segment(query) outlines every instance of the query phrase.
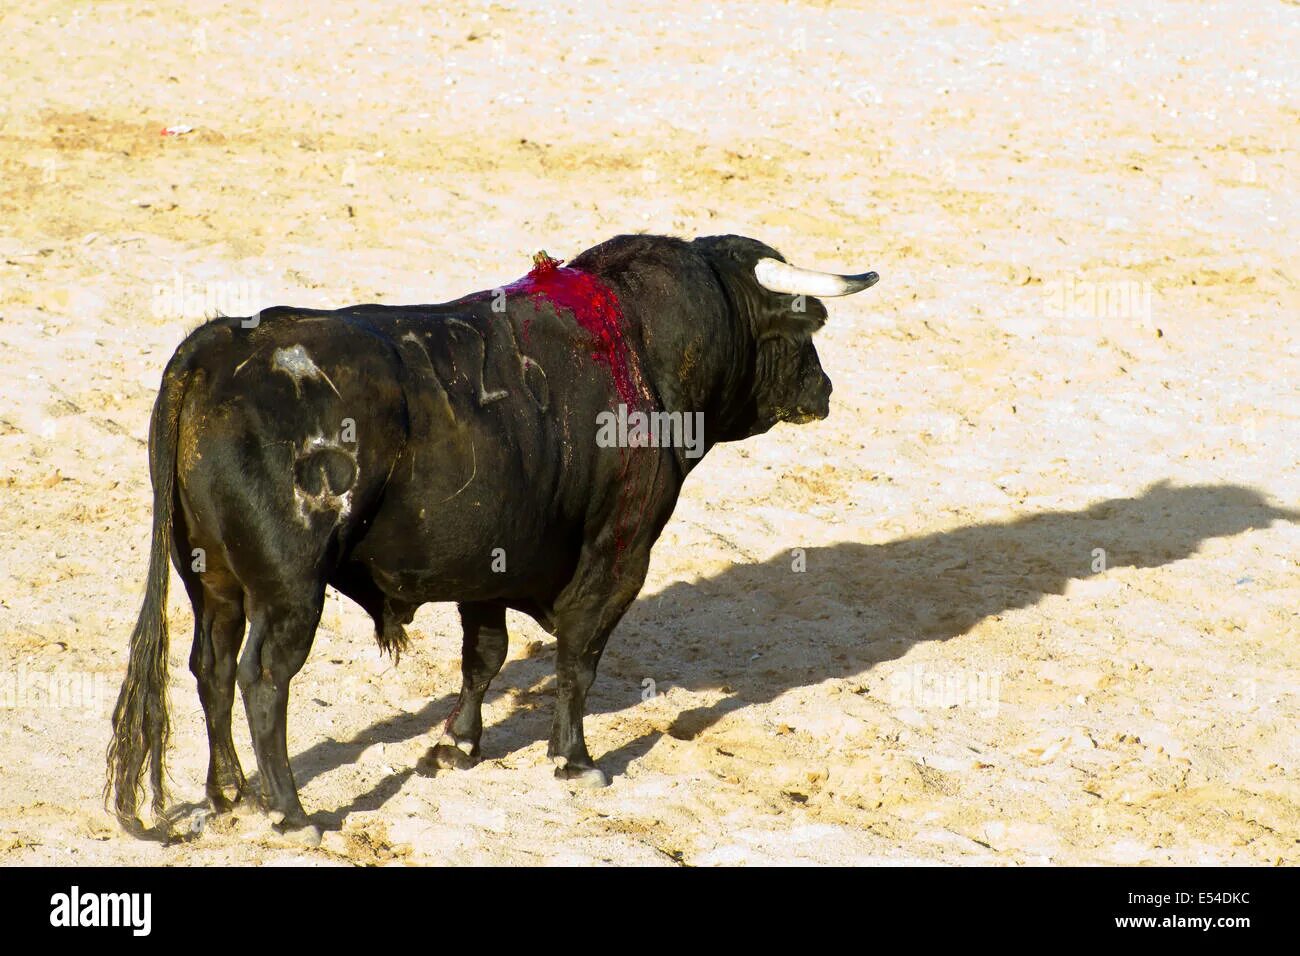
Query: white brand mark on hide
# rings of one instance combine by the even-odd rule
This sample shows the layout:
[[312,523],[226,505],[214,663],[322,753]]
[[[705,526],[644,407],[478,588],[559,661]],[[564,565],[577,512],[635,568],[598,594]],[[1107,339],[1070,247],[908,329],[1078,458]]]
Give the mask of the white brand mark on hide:
[[271,364],[272,370],[284,372],[293,379],[296,393],[301,394],[300,386],[303,379],[316,379],[324,381],[338,397],[338,391],[331,380],[316,364],[301,344],[296,344],[291,347],[278,349],[272,354]]

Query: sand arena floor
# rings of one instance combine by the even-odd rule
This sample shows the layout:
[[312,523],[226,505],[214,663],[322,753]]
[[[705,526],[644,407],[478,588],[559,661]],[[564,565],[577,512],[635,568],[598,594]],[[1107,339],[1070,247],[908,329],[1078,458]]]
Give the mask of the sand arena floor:
[[[383,9],[322,1],[310,13],[197,0],[186,17],[121,2],[44,4],[0,13],[6,48],[0,142],[0,863],[531,863],[720,864],[781,862],[1116,863],[1300,863],[1297,665],[1300,630],[1297,289],[1297,9],[1294,3],[907,3],[603,4],[596,13],[549,1]],[[553,641],[527,619],[512,617],[512,654],[487,700],[484,763],[430,780],[411,773],[458,689],[459,636],[451,606],[425,607],[413,624],[414,650],[397,668],[377,651],[363,612],[332,594],[312,656],[293,686],[289,743],[304,802],[328,828],[319,849],[284,843],[255,815],[221,819],[190,844],[165,849],[122,836],[100,804],[108,720],[143,584],[151,514],[145,445],[149,411],[167,355],[213,301],[312,306],[439,301],[521,276],[537,248],[565,258],[620,231],[754,235],[810,267],[881,272],[876,289],[833,304],[819,352],[836,387],[830,419],[717,450],[695,473],[657,550],[644,594],[614,636],[592,695],[586,737],[615,782],[605,791],[571,793],[554,781],[544,751],[553,694]],[[199,704],[187,669],[189,607],[172,587],[173,794],[199,800],[207,756]],[[239,707],[235,732],[246,769],[253,761]]]

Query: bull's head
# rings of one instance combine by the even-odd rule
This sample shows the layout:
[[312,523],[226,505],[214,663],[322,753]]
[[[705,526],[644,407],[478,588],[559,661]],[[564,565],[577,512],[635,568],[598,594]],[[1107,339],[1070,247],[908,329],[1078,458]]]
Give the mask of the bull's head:
[[752,380],[747,390],[750,405],[720,440],[732,440],[763,433],[779,422],[804,423],[827,417],[832,384],[822,368],[812,337],[825,323],[828,313],[819,298],[849,295],[873,286],[879,278],[875,272],[845,275],[818,272],[789,265],[777,251],[756,240],[738,236],[697,238],[723,283],[733,307],[747,325],[754,346]]

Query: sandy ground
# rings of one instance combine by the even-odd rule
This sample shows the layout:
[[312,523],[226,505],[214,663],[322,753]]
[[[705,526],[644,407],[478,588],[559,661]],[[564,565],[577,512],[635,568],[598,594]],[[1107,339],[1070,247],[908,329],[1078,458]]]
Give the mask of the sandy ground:
[[[1289,2],[878,4],[467,3],[458,10],[319,2],[308,15],[196,0],[186,16],[119,2],[9,5],[0,19],[0,456],[0,863],[344,863],[1300,863],[1297,638],[1300,633],[1300,439],[1296,132],[1300,8]],[[553,696],[553,641],[528,619],[512,617],[512,654],[487,701],[484,764],[429,780],[411,772],[457,690],[459,637],[449,605],[419,612],[414,652],[395,667],[375,649],[368,618],[334,594],[290,707],[290,745],[305,804],[328,828],[320,849],[284,844],[254,815],[226,818],[186,845],[165,849],[120,835],[99,802],[108,722],[143,584],[151,510],[144,437],[162,365],[182,335],[214,307],[439,301],[517,278],[539,247],[564,258],[618,232],[754,235],[807,266],[882,273],[873,291],[835,304],[819,350],[836,387],[830,419],[715,451],[692,478],[655,555],[646,591],[615,635],[592,696],[587,739],[615,780],[608,790],[572,794],[553,779],[543,751]],[[185,663],[192,623],[173,584],[173,795],[199,800],[207,755],[198,703]],[[246,768],[254,765],[240,708],[235,732]]]

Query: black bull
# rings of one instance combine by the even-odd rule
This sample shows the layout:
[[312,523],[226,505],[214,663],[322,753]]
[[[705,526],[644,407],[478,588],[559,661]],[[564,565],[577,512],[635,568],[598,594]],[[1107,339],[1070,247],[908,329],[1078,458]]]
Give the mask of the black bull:
[[[329,584],[372,615],[379,644],[396,654],[407,643],[403,627],[424,602],[457,601],[463,625],[462,689],[443,736],[425,760],[434,766],[467,767],[479,757],[482,699],[507,653],[506,609],[524,611],[557,636],[557,703],[548,750],[559,777],[585,786],[606,783],[583,741],[585,700],[608,636],[643,585],[653,544],[669,518],[688,472],[711,445],[759,434],[781,421],[801,423],[827,416],[831,389],[811,339],[827,316],[819,299],[771,290],[755,278],[756,262],[787,269],[776,250],[748,238],[623,236],[594,247],[563,268],[541,255],[530,275],[510,286],[435,306],[357,306],[331,312],[276,307],[251,318],[215,318],[188,336],[169,361],[151,419],[149,452],[154,494],[152,547],[144,602],[132,636],[127,674],[113,716],[106,793],[127,830],[147,834],[137,815],[148,766],[158,833],[167,836],[164,757],[168,737],[166,600],[169,555],[187,589],[196,622],[190,662],[205,715],[211,753],[205,793],[214,811],[227,809],[244,794],[245,780],[230,734],[235,684],[241,688],[260,775],[261,801],[282,829],[307,826],[286,752],[288,688],[311,646]],[[616,411],[633,425],[630,441],[599,441],[599,417]],[[635,428],[636,413],[678,413],[667,436]],[[692,447],[682,437],[697,420],[705,426]]]

